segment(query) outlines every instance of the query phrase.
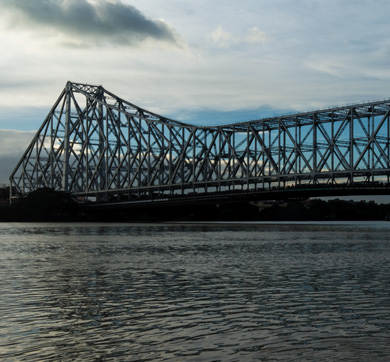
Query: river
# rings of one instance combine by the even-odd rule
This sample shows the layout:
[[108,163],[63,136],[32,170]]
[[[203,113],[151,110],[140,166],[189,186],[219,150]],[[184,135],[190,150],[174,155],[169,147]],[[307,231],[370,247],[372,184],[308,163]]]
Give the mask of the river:
[[390,222],[331,222],[325,223],[238,223],[158,224],[50,224],[0,223],[0,361],[360,361],[388,361],[390,350]]

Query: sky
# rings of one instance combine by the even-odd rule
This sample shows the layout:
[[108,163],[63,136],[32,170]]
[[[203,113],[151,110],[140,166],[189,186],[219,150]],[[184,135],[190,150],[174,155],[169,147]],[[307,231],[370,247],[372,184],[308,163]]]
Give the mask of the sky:
[[3,50],[0,61],[0,183],[7,183],[8,176],[68,81],[101,85],[115,94],[141,107],[168,117],[195,124],[221,124],[357,102],[390,98],[390,20],[390,1],[384,0],[192,0],[0,0],[0,45]]

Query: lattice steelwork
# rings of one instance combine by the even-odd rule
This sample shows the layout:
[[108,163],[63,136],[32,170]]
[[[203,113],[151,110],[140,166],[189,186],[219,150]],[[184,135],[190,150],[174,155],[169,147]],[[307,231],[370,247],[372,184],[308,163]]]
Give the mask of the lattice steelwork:
[[194,126],[166,118],[140,108],[118,97],[101,87],[68,82],[63,91],[10,177],[11,189],[18,194],[25,194],[42,187],[49,187],[85,197],[95,197],[99,200],[155,198],[181,194],[188,195],[236,190],[268,190],[299,187],[316,184],[349,184],[369,182],[388,182],[390,171],[390,99],[358,104],[220,126]]

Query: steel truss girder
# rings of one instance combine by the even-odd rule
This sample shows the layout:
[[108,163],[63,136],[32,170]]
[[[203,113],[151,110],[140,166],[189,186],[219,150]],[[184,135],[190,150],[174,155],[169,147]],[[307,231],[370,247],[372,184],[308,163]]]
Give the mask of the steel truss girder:
[[114,95],[102,87],[68,82],[10,177],[12,195],[23,195],[42,187],[49,187],[81,196],[96,197],[100,200],[116,198],[163,197],[167,195],[226,191],[240,189],[269,190],[275,188],[295,187],[301,184],[375,182],[388,182],[390,171],[390,100],[358,104],[214,127],[190,125],[163,117],[136,106]]

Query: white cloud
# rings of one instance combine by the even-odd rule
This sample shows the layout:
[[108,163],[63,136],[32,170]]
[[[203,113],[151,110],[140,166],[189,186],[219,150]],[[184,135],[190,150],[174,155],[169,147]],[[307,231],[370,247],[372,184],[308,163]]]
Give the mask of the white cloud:
[[268,40],[264,31],[261,31],[256,27],[255,26],[247,30],[247,33],[245,37],[245,41],[251,44],[261,44],[266,42]]
[[220,24],[216,29],[209,34],[207,38],[209,42],[214,44],[222,48],[229,48],[234,45],[243,44],[250,44],[252,45],[265,43],[268,40],[264,31],[260,31],[256,26],[247,29],[246,34],[242,36],[236,36],[229,32],[223,29]]
[[236,44],[238,41],[232,34],[226,31],[220,26],[217,26],[219,27],[212,32],[211,32],[208,37],[208,41],[217,45],[223,48],[227,48],[234,44]]

